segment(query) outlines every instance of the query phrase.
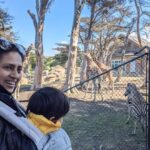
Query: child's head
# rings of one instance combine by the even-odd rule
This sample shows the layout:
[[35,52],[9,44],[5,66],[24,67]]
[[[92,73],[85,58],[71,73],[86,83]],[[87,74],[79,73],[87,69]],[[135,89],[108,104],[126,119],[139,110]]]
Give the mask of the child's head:
[[69,100],[65,94],[59,90],[55,88],[51,87],[46,87],[42,88],[37,91],[30,97],[29,102],[27,108],[27,113],[31,112],[40,115],[42,115],[48,119],[54,118],[53,119],[53,120],[57,120],[66,115],[69,110]]

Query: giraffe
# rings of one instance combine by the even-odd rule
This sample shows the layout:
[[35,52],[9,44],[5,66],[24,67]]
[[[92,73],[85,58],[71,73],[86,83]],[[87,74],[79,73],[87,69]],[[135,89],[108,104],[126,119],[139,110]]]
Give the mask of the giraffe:
[[106,74],[106,78],[108,78],[109,82],[108,84],[109,86],[112,90],[113,92],[114,88],[114,85],[113,72],[108,70],[112,69],[111,68],[111,67],[106,65],[103,63],[99,61],[94,57],[94,59],[92,56],[93,60],[101,70],[103,72],[104,72],[108,71]]
[[[15,98],[19,98],[20,89],[21,85],[24,81],[22,82],[22,80],[26,80],[26,78],[24,77],[26,72],[29,73],[28,69],[29,71],[29,55],[32,49],[34,49],[34,44],[30,44],[26,50],[25,60],[24,61],[23,66],[25,69],[23,72],[22,78],[20,82],[18,84],[15,90],[14,95]],[[25,81],[25,83],[26,82],[28,81]]]
[[[98,66],[93,60],[90,54],[91,53],[84,53],[84,55],[87,61],[86,75],[87,79],[89,79],[93,77],[102,73],[101,69],[98,67]],[[92,96],[94,93],[94,100],[92,101],[96,101],[96,89],[97,91],[97,88],[100,93],[103,101],[103,97],[101,89],[101,77],[98,77],[98,87],[96,81],[97,79],[96,78],[92,80],[93,85],[92,90]],[[85,95],[85,97],[88,89],[89,81],[88,83]]]
[[14,93],[14,98],[17,99],[19,98],[20,89],[21,83],[20,82],[22,81],[20,81],[17,86]]
[[31,50],[34,50],[35,48],[33,43],[31,43],[26,50],[26,54],[24,64],[24,72],[29,74],[29,66],[30,62],[29,57],[30,59],[30,54]]

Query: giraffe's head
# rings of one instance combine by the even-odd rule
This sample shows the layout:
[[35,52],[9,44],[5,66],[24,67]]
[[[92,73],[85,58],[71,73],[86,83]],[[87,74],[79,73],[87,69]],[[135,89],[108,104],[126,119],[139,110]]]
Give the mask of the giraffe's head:
[[94,60],[93,59],[90,53],[88,52],[82,54],[84,55],[86,59],[90,60]]

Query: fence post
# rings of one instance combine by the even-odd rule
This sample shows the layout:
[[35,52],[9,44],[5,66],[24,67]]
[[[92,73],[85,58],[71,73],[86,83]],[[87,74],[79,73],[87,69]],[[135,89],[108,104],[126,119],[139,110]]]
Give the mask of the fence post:
[[150,150],[150,47],[148,47],[148,71],[147,69],[148,73],[148,117],[147,122],[148,120],[148,129],[147,132],[148,130],[147,141],[147,146],[148,150]]

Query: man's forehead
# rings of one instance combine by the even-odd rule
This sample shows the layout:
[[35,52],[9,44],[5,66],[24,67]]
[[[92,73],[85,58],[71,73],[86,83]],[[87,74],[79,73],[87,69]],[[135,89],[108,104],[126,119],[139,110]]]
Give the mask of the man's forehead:
[[4,59],[6,60],[0,60],[0,64],[6,65],[17,66],[23,66],[23,62],[18,60],[17,59],[13,61],[8,59]]
[[6,54],[4,54],[0,57],[0,61],[11,62],[21,62],[22,64],[22,58],[18,52],[10,52]]

